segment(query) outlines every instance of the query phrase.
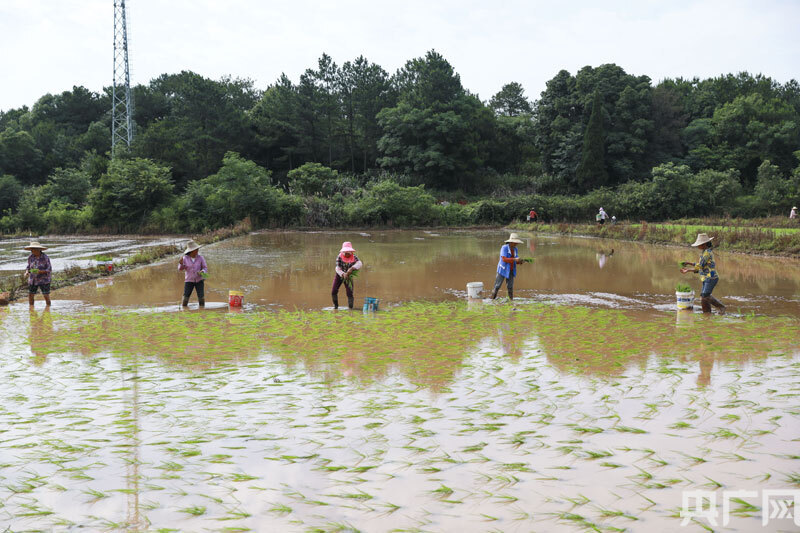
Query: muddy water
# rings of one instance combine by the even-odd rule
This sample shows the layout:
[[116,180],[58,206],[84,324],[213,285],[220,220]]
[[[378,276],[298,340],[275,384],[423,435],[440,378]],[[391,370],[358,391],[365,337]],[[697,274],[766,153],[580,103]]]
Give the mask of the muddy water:
[[[335,256],[343,240],[351,240],[366,266],[356,281],[357,308],[363,303],[363,296],[379,297],[384,305],[419,299],[439,301],[466,297],[465,286],[470,281],[482,281],[487,295],[493,283],[499,249],[507,235],[503,232],[432,232],[392,231],[367,234],[349,233],[270,232],[246,236],[203,248],[212,274],[207,284],[208,300],[226,302],[228,290],[243,290],[249,306],[292,309],[318,309],[329,306]],[[674,288],[677,282],[689,282],[699,294],[698,276],[680,275],[677,261],[697,261],[697,250],[590,239],[535,236],[526,238],[520,255],[533,258],[535,263],[520,265],[515,290],[518,297],[582,305],[667,311],[674,308]],[[721,280],[714,292],[733,312],[800,315],[800,261],[794,259],[764,258],[721,252],[715,254]],[[183,276],[176,271],[176,259],[164,264],[148,267],[93,284],[88,284],[55,292],[54,299],[84,302],[95,306],[160,307],[174,305],[182,293]],[[347,301],[342,287],[339,303]]]
[[[260,234],[203,249],[213,272],[209,285],[220,300],[231,284],[248,292],[249,312],[134,313],[146,306],[171,310],[182,283],[173,262],[115,276],[111,285],[89,284],[57,292],[51,311],[17,304],[0,310],[0,530],[111,531],[391,531],[701,531],[710,524],[705,517],[681,528],[682,497],[697,491],[716,497],[718,529],[736,531],[797,531],[792,518],[772,516],[766,492],[799,490],[800,366],[797,263],[718,254],[720,298],[743,306],[743,315],[722,318],[670,313],[678,260],[693,259],[683,250],[618,244],[600,268],[598,253],[610,245],[599,241],[538,238],[523,248],[537,262],[521,266],[517,290],[526,297],[512,306],[504,302],[464,301],[466,281],[490,281],[502,233],[389,232],[367,236],[347,234]],[[357,281],[357,294],[372,293],[391,305],[385,313],[326,312],[332,263],[341,240],[352,239],[369,268]],[[722,501],[728,491],[739,491],[728,520],[723,528]]]

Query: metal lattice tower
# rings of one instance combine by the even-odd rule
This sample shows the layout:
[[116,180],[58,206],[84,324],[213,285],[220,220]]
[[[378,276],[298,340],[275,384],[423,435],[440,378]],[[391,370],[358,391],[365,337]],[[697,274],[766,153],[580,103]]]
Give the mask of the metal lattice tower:
[[130,147],[133,140],[134,129],[133,116],[133,104],[130,86],[127,27],[125,0],[114,0],[114,55],[112,101],[112,157],[114,156],[118,144],[124,144],[125,148]]

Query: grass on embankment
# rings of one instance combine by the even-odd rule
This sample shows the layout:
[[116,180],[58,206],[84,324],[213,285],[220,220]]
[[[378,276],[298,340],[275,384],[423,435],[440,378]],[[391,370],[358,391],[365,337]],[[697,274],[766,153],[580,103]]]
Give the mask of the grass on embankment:
[[[82,268],[76,265],[69,266],[62,271],[54,272],[51,278],[51,290],[74,285],[94,279],[108,276],[157,261],[163,258],[179,254],[183,249],[176,245],[145,246],[133,255],[114,263],[114,272],[94,267]],[[249,219],[245,219],[236,225],[212,231],[195,237],[194,239],[197,243],[205,245],[248,233],[253,229]],[[0,281],[0,298],[9,301],[13,301],[25,295],[27,291],[27,282],[21,273],[20,275]],[[4,293],[8,293],[8,297],[4,298]]]
[[595,224],[547,223],[513,223],[508,228],[533,232],[569,235],[578,235],[661,244],[673,244],[688,245],[695,241],[697,233],[704,232],[713,237],[716,249],[750,253],[761,253],[779,255],[800,256],[800,228],[774,228],[751,225],[754,221],[744,221],[737,225],[732,225],[730,220],[693,220],[664,223],[649,223],[645,222],[634,224],[620,222],[614,225],[608,224],[601,226]]

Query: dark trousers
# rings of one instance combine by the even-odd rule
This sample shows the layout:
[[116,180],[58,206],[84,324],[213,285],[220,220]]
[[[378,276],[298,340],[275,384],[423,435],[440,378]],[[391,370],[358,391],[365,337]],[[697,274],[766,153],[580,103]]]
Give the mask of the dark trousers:
[[198,300],[204,300],[204,280],[197,282],[184,282],[184,291],[183,296],[185,300],[189,299],[193,291],[196,290]]
[[[338,308],[338,293],[341,286],[344,282],[343,278],[337,274],[334,279],[331,293],[333,305]],[[353,309],[354,301],[354,295],[353,290],[353,286],[345,283],[345,288],[348,300],[348,307]]]

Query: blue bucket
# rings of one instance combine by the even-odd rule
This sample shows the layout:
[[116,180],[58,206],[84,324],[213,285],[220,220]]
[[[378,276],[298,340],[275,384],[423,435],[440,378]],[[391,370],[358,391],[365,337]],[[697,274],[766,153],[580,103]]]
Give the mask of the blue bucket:
[[363,311],[378,311],[379,305],[379,298],[365,297],[364,302],[364,306]]

